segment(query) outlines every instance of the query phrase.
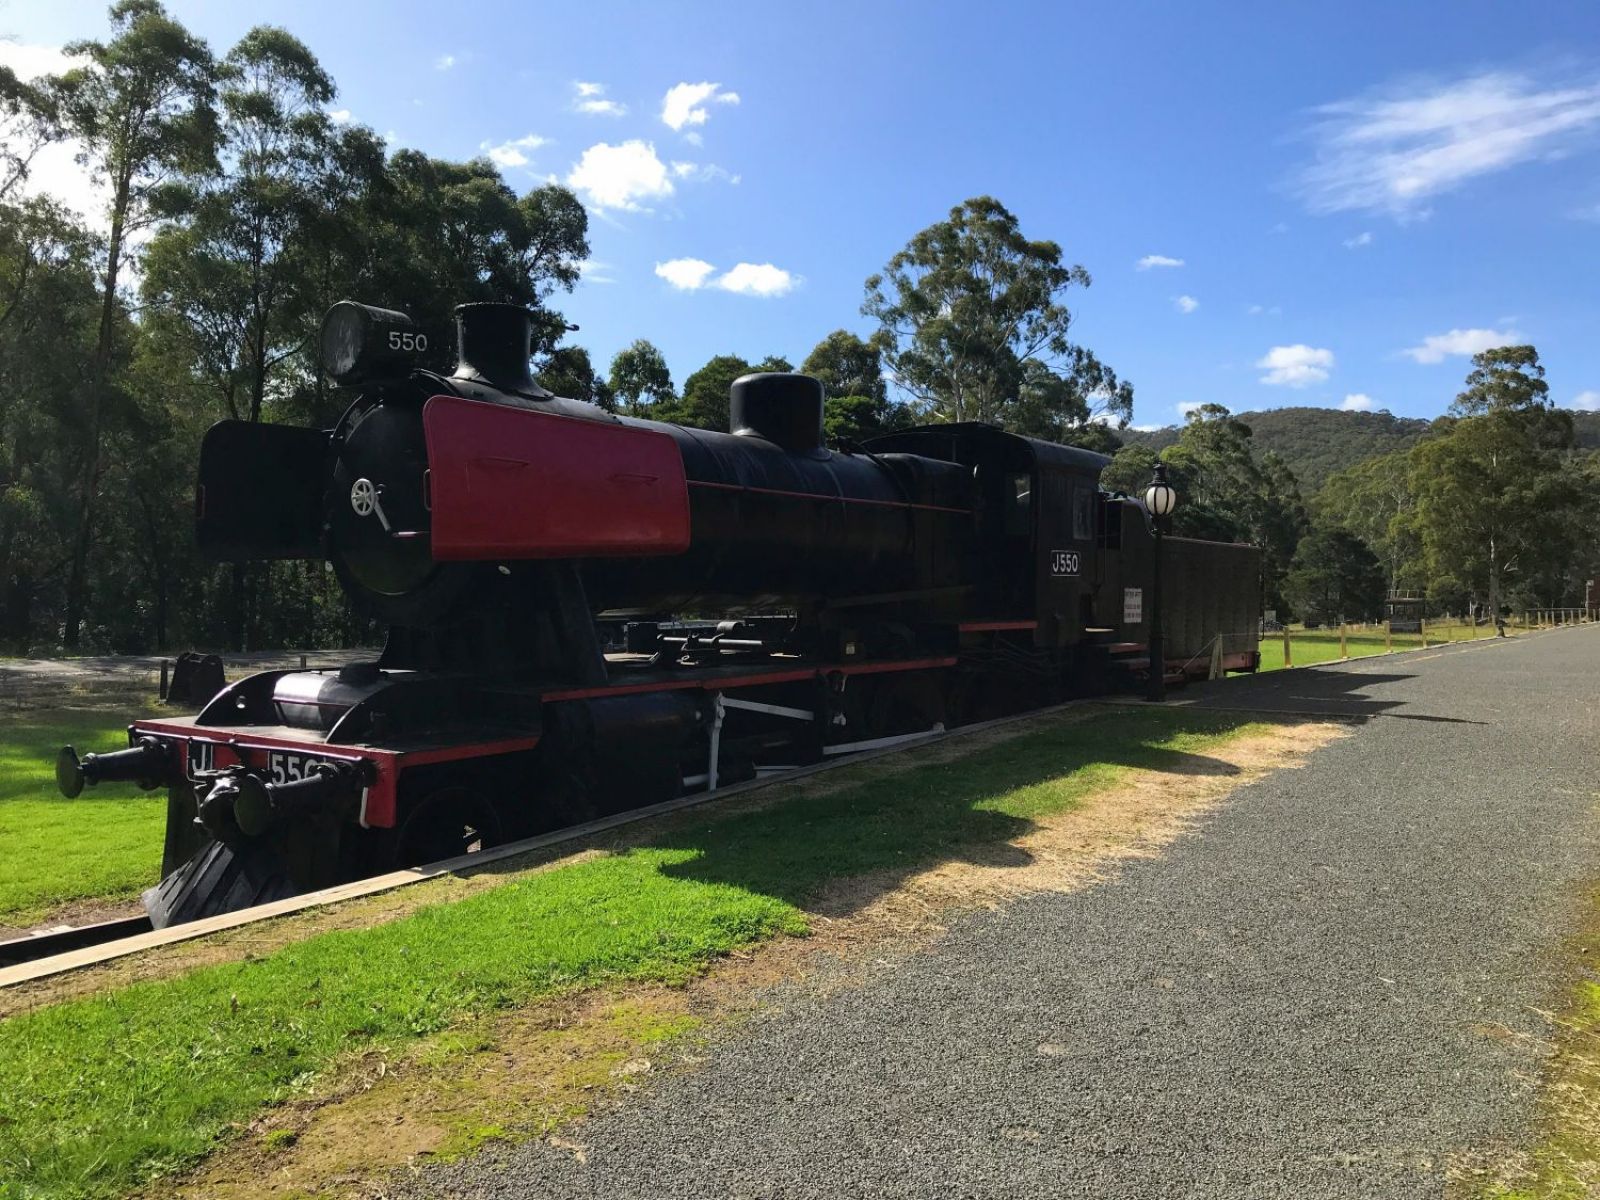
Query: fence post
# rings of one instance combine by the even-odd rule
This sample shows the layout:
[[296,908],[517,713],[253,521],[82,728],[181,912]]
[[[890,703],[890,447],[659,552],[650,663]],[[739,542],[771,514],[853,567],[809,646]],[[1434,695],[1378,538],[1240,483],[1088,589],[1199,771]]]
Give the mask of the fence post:
[[1346,634],[1347,628],[1346,624],[1341,623],[1339,637],[1340,635],[1340,658],[1345,661],[1348,657]]
[[1392,634],[1392,627],[1390,622],[1386,621],[1384,626],[1385,636],[1385,654],[1393,653]]
[[1288,667],[1292,666],[1291,642],[1289,626],[1286,623],[1283,627],[1283,636],[1284,666]]
[[1426,649],[1428,646],[1426,623],[1426,619],[1419,619],[1419,627],[1421,635],[1421,648]]

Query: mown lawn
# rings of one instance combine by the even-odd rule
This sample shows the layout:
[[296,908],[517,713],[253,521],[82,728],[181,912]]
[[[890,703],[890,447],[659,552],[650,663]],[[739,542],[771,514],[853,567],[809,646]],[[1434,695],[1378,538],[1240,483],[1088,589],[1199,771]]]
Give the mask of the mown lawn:
[[[1335,628],[1310,631],[1290,629],[1292,667],[1304,666],[1340,660],[1339,631]],[[1383,629],[1363,628],[1347,634],[1346,649],[1350,658],[1382,654],[1387,651]],[[1285,667],[1282,633],[1264,634],[1260,643],[1261,670],[1276,670]],[[1427,632],[1428,646],[1473,639],[1474,630],[1469,624],[1441,624],[1436,627],[1429,625]],[[1422,646],[1421,634],[1394,634],[1391,644],[1396,651],[1417,649]],[[1484,639],[1496,636],[1493,626],[1481,626],[1476,629],[1477,638]]]
[[54,778],[54,760],[61,745],[71,743],[81,752],[125,747],[127,719],[100,712],[58,710],[53,712],[0,714],[0,925],[23,925],[66,903],[89,899],[125,899],[156,882],[160,866],[166,793],[145,793],[130,785],[102,785],[69,802],[58,794]]
[[888,880],[977,846],[1015,838],[1037,817],[1066,810],[1136,767],[1188,773],[1206,765],[1205,749],[1261,726],[1194,710],[1134,710],[1046,727],[952,760],[890,775],[865,764],[851,772],[855,782],[830,794],[800,793],[772,808],[702,820],[645,847],[544,872],[365,931],[327,933],[255,960],[219,965],[14,1017],[0,1031],[0,1197],[114,1196],[196,1160],[263,1107],[301,1090],[343,1055],[403,1046],[473,1014],[518,1005],[562,990],[628,979],[681,979],[737,946],[808,928],[803,904],[831,880],[873,873]]

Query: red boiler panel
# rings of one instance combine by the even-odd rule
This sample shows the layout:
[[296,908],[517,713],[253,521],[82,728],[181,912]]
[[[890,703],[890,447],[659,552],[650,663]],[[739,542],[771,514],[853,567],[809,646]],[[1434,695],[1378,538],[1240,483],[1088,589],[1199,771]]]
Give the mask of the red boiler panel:
[[689,502],[682,458],[674,440],[666,434],[607,422],[585,420],[440,394],[426,401],[423,418],[429,464],[432,558],[445,562],[501,558],[542,559],[668,555],[684,552],[690,544]]

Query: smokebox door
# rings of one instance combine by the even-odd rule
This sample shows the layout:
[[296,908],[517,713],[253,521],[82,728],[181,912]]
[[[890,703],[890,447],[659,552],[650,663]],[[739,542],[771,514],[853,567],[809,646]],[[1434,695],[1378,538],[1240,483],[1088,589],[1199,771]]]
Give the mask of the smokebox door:
[[328,472],[329,438],[324,430],[226,420],[211,427],[202,443],[196,499],[196,536],[203,555],[217,561],[320,558],[324,555],[321,536],[324,491]]

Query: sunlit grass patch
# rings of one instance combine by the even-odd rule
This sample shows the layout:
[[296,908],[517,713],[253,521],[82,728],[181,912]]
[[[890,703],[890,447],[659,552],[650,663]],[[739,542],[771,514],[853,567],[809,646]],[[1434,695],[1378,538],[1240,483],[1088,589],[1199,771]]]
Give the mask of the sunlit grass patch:
[[[1290,633],[1292,666],[1305,666],[1341,660],[1340,633],[1336,627],[1313,630],[1292,629]],[[1347,632],[1344,649],[1350,658],[1385,654],[1391,647],[1395,652],[1423,648],[1423,635],[1416,633],[1397,633],[1387,640],[1381,627],[1360,627]],[[1429,647],[1455,642],[1491,638],[1497,635],[1493,626],[1473,626],[1457,622],[1441,623],[1427,627],[1426,640]],[[1285,667],[1283,633],[1264,633],[1259,644],[1262,670],[1276,670]]]
[[59,796],[54,779],[54,757],[63,744],[74,744],[80,751],[117,749],[126,745],[126,719],[99,712],[61,711],[8,715],[0,719],[0,924],[21,925],[61,905],[78,901],[129,899],[158,880],[162,846],[166,794],[142,792],[132,785],[101,785],[70,801]]

